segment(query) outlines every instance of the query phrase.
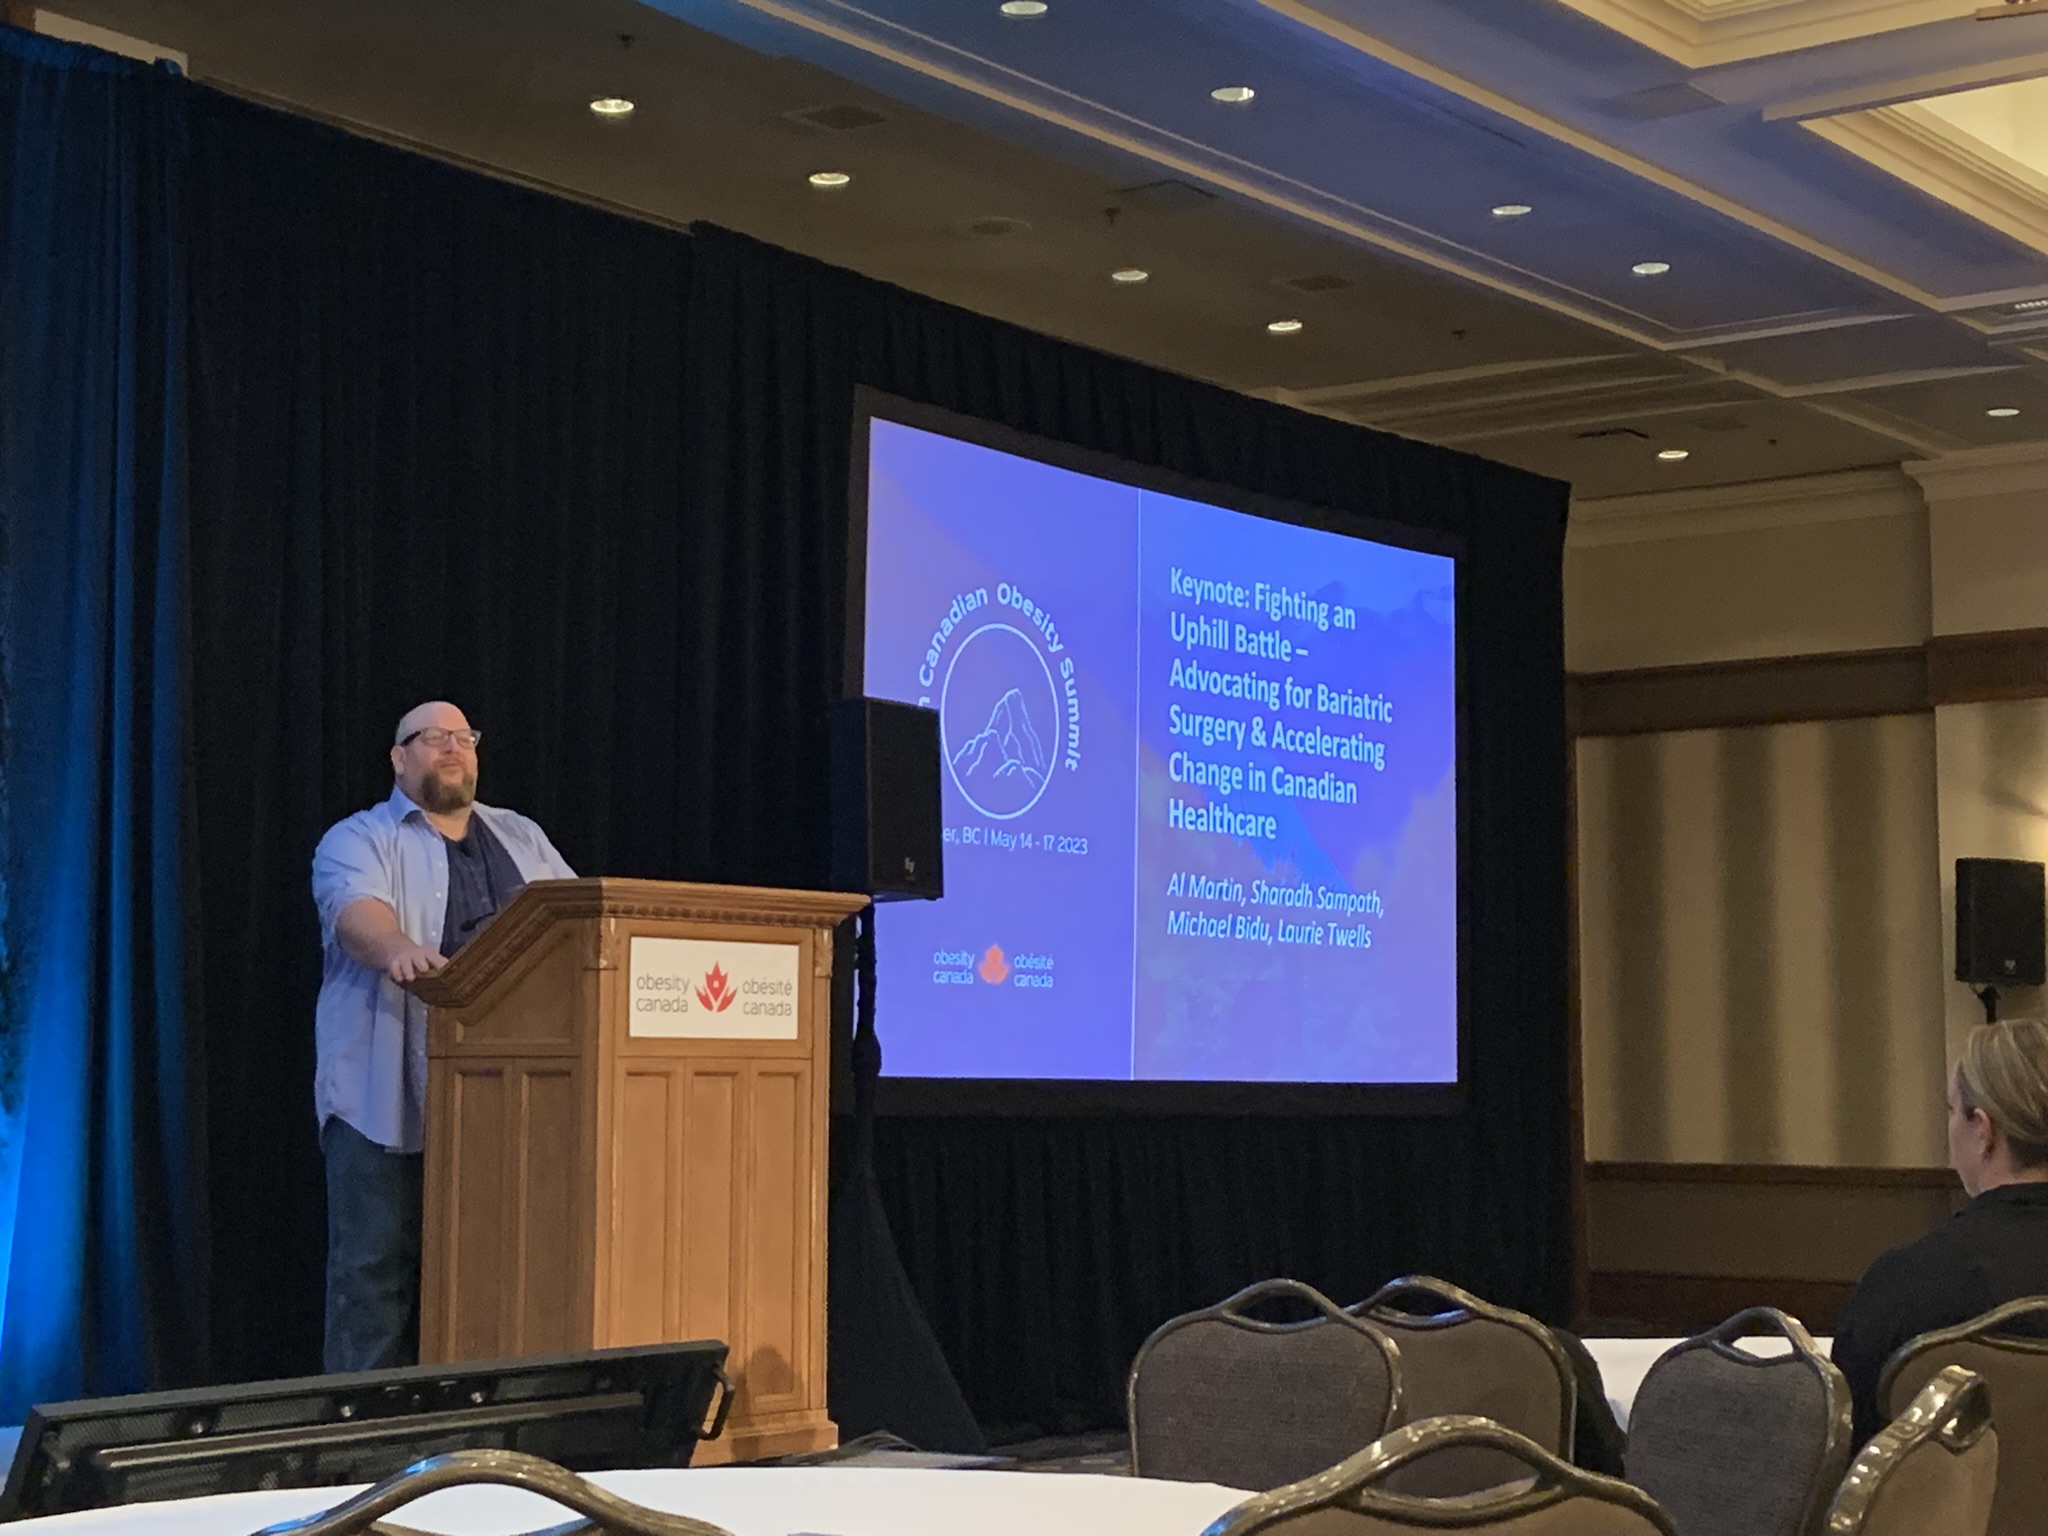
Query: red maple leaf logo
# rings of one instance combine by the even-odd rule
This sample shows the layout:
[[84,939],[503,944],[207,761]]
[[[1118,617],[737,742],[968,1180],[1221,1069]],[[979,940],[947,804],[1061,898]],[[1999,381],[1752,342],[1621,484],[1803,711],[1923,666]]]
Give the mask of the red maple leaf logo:
[[984,981],[992,985],[1000,985],[1010,973],[1010,968],[1000,947],[992,944],[985,953],[978,968],[979,974]]
[[728,977],[715,963],[713,968],[707,973],[703,985],[695,989],[696,998],[702,1007],[713,1013],[723,1012],[731,1006],[736,995]]

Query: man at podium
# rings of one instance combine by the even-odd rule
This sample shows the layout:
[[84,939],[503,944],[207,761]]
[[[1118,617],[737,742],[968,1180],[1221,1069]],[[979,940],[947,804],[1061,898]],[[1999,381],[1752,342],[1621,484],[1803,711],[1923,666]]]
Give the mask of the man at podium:
[[426,1008],[405,986],[448,962],[528,881],[575,876],[537,823],[512,811],[475,802],[479,733],[450,702],[417,705],[399,721],[390,755],[395,784],[389,798],[330,827],[313,854],[312,891],[321,922],[324,964],[316,1011],[316,1106],[329,1205],[323,1366],[330,1372],[363,1371],[413,1363],[417,1356],[424,1103],[427,1089]]

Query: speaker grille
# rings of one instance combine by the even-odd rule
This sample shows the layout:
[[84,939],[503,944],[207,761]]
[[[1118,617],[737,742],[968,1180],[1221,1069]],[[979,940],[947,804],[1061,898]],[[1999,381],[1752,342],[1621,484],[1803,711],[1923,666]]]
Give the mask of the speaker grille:
[[837,703],[832,717],[833,859],[835,884],[882,900],[894,898],[936,899],[944,894],[941,770],[938,717],[933,711],[890,701],[856,698]]
[[1956,860],[1956,978],[1977,985],[2042,985],[2048,965],[2048,884],[2042,863],[2008,859],[1973,858]]

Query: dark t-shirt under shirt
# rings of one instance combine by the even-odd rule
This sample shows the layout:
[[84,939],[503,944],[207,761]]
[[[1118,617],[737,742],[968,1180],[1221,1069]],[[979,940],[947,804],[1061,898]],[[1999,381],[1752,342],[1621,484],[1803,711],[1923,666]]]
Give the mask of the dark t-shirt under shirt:
[[481,930],[483,923],[509,902],[525,883],[514,861],[481,816],[472,814],[465,837],[459,841],[446,838],[449,884],[440,949],[443,957],[452,957]]
[[1859,1446],[1890,1421],[1876,1397],[1882,1366],[1896,1349],[1919,1334],[1964,1323],[2009,1301],[2048,1293],[2048,1183],[2018,1183],[1987,1190],[1940,1227],[1917,1240],[1886,1252],[1871,1264],[1839,1317],[1831,1355],[1846,1377],[1852,1393]]

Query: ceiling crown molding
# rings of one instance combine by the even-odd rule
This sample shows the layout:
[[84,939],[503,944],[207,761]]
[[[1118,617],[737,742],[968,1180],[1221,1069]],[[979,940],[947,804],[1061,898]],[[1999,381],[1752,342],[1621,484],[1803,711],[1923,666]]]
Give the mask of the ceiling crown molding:
[[1809,131],[2037,251],[2048,253],[2048,179],[1917,104],[1906,103],[1829,118],[1807,119],[1801,124]]
[[1738,381],[1672,359],[1634,355],[1596,355],[1333,385],[1276,395],[1288,403],[1311,406],[1391,432],[1453,447],[1538,431],[1565,431],[1699,411],[1716,405],[1739,406],[1753,402],[1754,393]]
[[1582,548],[1835,522],[1919,516],[1923,505],[1912,483],[1896,468],[1882,468],[1572,502],[1567,545]]
[[1933,459],[1907,463],[1902,468],[1922,489],[1930,508],[1941,502],[1991,496],[2048,492],[2048,442],[2037,441],[1956,452]]
[[1572,9],[1693,69],[1760,58],[1970,16],[1980,0],[1562,0]]

